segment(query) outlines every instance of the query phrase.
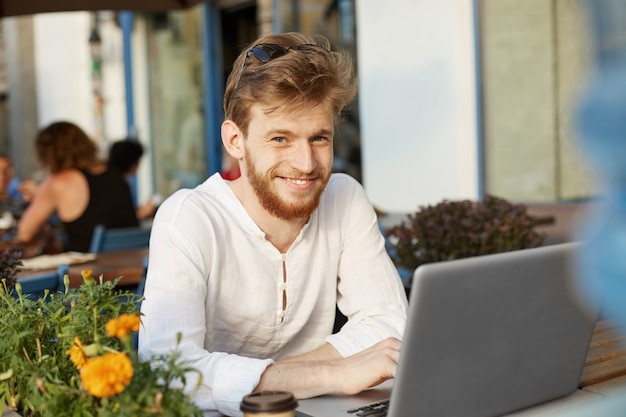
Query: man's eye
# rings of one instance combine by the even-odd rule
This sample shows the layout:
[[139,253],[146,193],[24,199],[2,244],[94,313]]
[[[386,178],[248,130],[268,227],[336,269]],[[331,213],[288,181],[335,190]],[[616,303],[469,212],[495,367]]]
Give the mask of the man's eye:
[[278,143],[285,143],[286,141],[287,140],[283,137],[275,137],[274,139],[273,137],[273,141],[277,142]]
[[313,142],[324,142],[328,141],[328,138],[324,136],[317,136],[312,139]]

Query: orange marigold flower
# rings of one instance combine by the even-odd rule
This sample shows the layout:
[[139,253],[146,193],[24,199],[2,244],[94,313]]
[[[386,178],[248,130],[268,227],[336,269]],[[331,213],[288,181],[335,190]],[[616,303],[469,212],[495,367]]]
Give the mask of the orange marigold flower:
[[88,269],[81,270],[81,272],[83,279],[83,280],[86,286],[90,287],[95,285],[95,279],[93,278],[93,274],[92,270]]
[[107,353],[99,357],[91,360],[80,370],[81,381],[86,390],[93,396],[101,398],[113,396],[124,391],[125,387],[129,384],[133,376],[134,371],[131,361],[127,355],[122,353]]
[[126,336],[131,332],[138,332],[140,324],[140,319],[138,315],[132,314],[121,314],[118,318],[112,319],[105,325],[105,329],[110,337],[122,338]]
[[69,355],[70,359],[75,365],[79,369],[83,368],[88,361],[88,356],[84,353],[82,344],[77,336],[74,339],[74,344],[66,352],[67,355]]

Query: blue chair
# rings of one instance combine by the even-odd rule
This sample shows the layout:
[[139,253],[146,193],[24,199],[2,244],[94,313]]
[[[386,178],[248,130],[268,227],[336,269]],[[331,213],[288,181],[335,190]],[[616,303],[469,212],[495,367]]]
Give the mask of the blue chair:
[[112,229],[107,229],[102,225],[98,225],[94,228],[90,248],[90,253],[98,253],[118,250],[147,247],[149,244],[151,229],[143,227],[122,228]]
[[69,266],[66,264],[60,264],[56,271],[35,277],[30,278],[18,279],[18,281],[22,287],[22,293],[27,299],[36,300],[44,296],[46,290],[49,290],[50,293],[54,293],[58,291],[62,291],[65,289],[63,280],[65,275],[69,273]]

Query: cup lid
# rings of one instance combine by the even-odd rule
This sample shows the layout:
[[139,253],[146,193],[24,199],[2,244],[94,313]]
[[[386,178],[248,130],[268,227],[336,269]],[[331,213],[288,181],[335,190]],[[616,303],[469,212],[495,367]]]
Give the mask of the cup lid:
[[294,396],[291,392],[281,391],[263,391],[244,396],[240,404],[240,410],[244,412],[253,413],[259,413],[280,412],[293,410],[297,407],[298,403]]

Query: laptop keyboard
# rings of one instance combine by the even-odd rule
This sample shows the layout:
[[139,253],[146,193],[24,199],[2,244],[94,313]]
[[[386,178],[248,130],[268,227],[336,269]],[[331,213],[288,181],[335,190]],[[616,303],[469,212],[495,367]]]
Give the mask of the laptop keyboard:
[[364,417],[383,417],[387,416],[388,408],[389,404],[389,400],[386,400],[366,405],[362,407],[357,408],[348,410],[347,412],[355,416]]

